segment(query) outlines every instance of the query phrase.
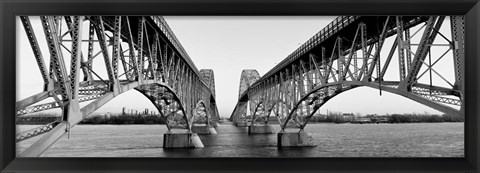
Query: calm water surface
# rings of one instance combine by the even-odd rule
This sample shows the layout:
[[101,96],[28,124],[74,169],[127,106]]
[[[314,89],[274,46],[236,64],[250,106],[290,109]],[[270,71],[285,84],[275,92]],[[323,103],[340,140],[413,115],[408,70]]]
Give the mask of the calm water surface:
[[[247,127],[236,127],[230,124],[224,124],[217,127],[218,135],[199,135],[205,147],[198,149],[163,149],[163,135],[167,130],[165,125],[78,125],[71,129],[70,137],[65,135],[49,148],[41,157],[464,157],[464,123],[415,123],[411,124],[308,124],[305,130],[313,136],[316,147],[292,148],[278,150],[277,145],[277,134],[267,134],[247,135]],[[33,138],[17,143],[17,155],[23,151],[40,137]],[[29,125],[17,126],[17,132],[35,127]],[[279,125],[273,125],[278,132],[280,129]]]

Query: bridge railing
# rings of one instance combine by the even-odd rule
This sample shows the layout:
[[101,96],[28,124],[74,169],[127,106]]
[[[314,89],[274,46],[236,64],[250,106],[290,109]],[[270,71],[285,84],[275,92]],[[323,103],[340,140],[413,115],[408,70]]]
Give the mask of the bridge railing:
[[150,16],[154,23],[158,26],[160,30],[167,38],[170,41],[174,47],[186,61],[189,65],[199,77],[201,82],[208,88],[207,82],[201,76],[199,71],[179,41],[172,30],[171,29],[168,24],[163,17],[159,16]]
[[159,16],[150,16],[155,23],[160,29],[167,38],[173,45],[177,51],[181,54],[181,56],[185,58],[191,67],[194,68],[195,71],[198,72],[198,70],[189,56],[186,52],[182,45],[180,43],[175,35],[163,17]]
[[274,73],[297,59],[330,37],[335,34],[339,31],[355,21],[360,16],[340,16],[335,19],[329,24],[317,33],[298,48],[294,52],[289,55],[282,61],[276,66],[266,73],[258,82],[265,78],[267,78]]

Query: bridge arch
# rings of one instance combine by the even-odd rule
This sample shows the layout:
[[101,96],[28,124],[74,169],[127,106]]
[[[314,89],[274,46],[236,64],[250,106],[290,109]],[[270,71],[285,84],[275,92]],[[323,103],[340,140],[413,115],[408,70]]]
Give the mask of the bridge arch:
[[[306,126],[309,118],[314,115],[317,110],[331,99],[340,94],[348,91],[358,87],[367,87],[375,89],[378,89],[382,86],[376,85],[371,83],[346,81],[341,83],[330,83],[320,86],[314,88],[300,98],[288,112],[287,116],[279,119],[283,122],[282,129],[290,127],[296,127],[302,129]],[[446,114],[449,114],[459,116],[460,111],[453,108],[449,106],[440,104],[431,100],[425,99],[414,94],[395,89],[395,88],[383,86],[382,90],[393,94],[398,95],[419,103],[423,105],[437,110]],[[307,116],[303,117],[307,120],[306,121],[300,122],[296,119],[292,121],[290,120],[294,119],[297,114],[301,114],[299,110],[300,108],[303,111],[307,111]],[[305,110],[306,105],[311,105],[314,104],[311,110]],[[450,89],[438,87],[434,87],[438,90],[443,90],[447,91]],[[413,87],[425,87],[421,84],[416,84],[418,85],[413,85]],[[276,104],[281,102],[276,101],[272,101]]]
[[[450,24],[444,24],[445,16],[341,16],[332,21],[329,25],[313,36],[301,46],[250,86],[240,97],[236,108],[242,103],[251,100],[263,100],[256,103],[266,105],[281,100],[287,102],[281,106],[286,110],[279,116],[282,123],[282,130],[288,127],[303,129],[311,116],[328,100],[341,93],[357,87],[364,86],[399,95],[444,113],[463,117],[463,95],[464,91],[462,74],[464,54],[464,17],[458,16],[450,16]],[[444,66],[435,69],[434,65],[443,60],[449,52],[453,53],[449,61],[453,63],[445,69]],[[454,78],[446,78],[437,71],[453,74]],[[442,25],[450,25],[450,31],[440,30]],[[440,32],[451,32],[452,38],[447,38]],[[430,50],[442,50],[443,54],[432,54]],[[396,74],[387,73],[389,69],[399,70]],[[446,105],[460,106],[460,111],[454,108]],[[391,48],[384,45],[385,42],[391,42]],[[239,116],[238,112],[234,111],[232,117]],[[392,68],[391,62],[396,63]],[[447,83],[446,88],[442,83]],[[390,41],[385,40],[390,37]]]
[[205,125],[210,126],[211,120],[211,111],[207,105],[204,100],[200,100],[196,105],[194,114],[192,119],[192,123],[190,124],[194,125],[196,123],[205,123]]
[[248,118],[247,111],[248,107],[250,106],[249,103],[249,98],[247,90],[248,91],[249,87],[259,79],[260,79],[260,76],[257,70],[253,69],[243,69],[241,73],[239,85],[239,96],[238,101],[239,101],[235,107],[229,119],[235,123],[238,122],[246,122]]
[[[166,121],[166,125],[169,132],[173,129],[178,128],[183,128],[191,132],[191,125],[189,121],[188,113],[187,113],[178,96],[173,89],[163,83],[154,83],[152,84],[148,84],[139,86],[134,88],[137,91],[144,95],[157,109],[161,115]],[[177,118],[179,110],[181,113],[181,119]]]
[[[165,107],[171,111],[167,117],[173,112],[182,116],[177,124],[186,124],[182,127],[191,131],[191,114],[197,101],[202,100],[214,103],[215,99],[214,93],[213,70],[207,70],[210,80],[206,81],[175,36],[164,19],[159,16],[40,16],[41,28],[32,27],[29,16],[20,16],[19,20],[23,25],[35,59],[44,82],[43,91],[16,102],[16,116],[57,108],[62,108],[62,119],[57,123],[47,125],[22,136],[36,136],[47,133],[36,142],[23,152],[21,156],[38,156],[79,122],[117,96],[134,88],[143,94],[160,110]],[[46,64],[43,58],[42,49],[39,45],[36,33],[45,34],[50,60],[50,67]],[[154,93],[157,89],[170,97],[159,101]],[[40,102],[48,98],[55,98],[54,102],[40,104]],[[100,59],[104,63],[98,64],[94,63],[94,58]],[[81,102],[92,101],[85,106],[80,106]],[[214,112],[218,112],[215,104],[211,104]],[[173,129],[175,124],[170,125]]]
[[[253,112],[251,117],[253,123],[260,121],[259,123],[268,124],[270,116],[272,115],[272,111],[276,117],[278,117],[282,114],[280,112],[285,111],[281,109],[287,106],[286,105],[285,101],[281,100],[274,100],[270,101],[262,99],[257,103],[251,102],[252,104],[251,109],[254,108],[252,112]],[[261,111],[258,110],[261,109]]]
[[239,88],[239,99],[243,98],[245,94],[249,93],[247,92],[246,92],[252,84],[254,84],[259,78],[260,80],[260,76],[257,70],[253,69],[244,69],[241,74]]

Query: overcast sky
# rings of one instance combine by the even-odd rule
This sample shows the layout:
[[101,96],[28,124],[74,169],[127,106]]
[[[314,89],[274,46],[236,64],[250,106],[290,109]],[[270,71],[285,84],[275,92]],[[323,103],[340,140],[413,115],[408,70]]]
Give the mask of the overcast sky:
[[[288,17],[284,16],[273,17],[263,16],[250,17],[214,16],[165,16],[166,20],[198,69],[213,69],[215,74],[216,96],[219,112],[222,117],[229,117],[233,110],[238,98],[238,92],[241,73],[243,69],[256,69],[262,75],[272,68],[312,36],[333,20],[336,17],[318,16],[311,17],[305,16]],[[341,94],[332,99],[320,109],[320,113],[326,113],[327,109],[331,111],[347,112],[367,114],[374,113],[380,114],[391,113],[409,113],[413,112],[422,113],[439,113],[439,112],[403,97],[385,92],[380,96],[378,90],[361,87]],[[17,21],[17,100],[27,97],[42,90],[42,80],[31,49],[19,19]],[[119,112],[124,107],[142,110],[146,108],[154,110],[153,105],[137,91],[129,91],[119,96],[101,108],[96,112]],[[36,30],[37,37],[44,37],[42,30]],[[44,46],[43,54],[47,58],[48,52]],[[32,18],[32,23],[39,22]],[[396,64],[394,59],[391,64]],[[446,64],[452,60],[446,60]],[[450,73],[445,76],[452,76]],[[451,52],[447,55],[451,56]]]

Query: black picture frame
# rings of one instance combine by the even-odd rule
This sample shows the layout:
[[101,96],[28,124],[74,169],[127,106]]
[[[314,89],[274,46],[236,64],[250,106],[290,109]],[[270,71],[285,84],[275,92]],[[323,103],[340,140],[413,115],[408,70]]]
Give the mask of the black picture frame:
[[[480,47],[479,40],[480,5],[477,0],[202,0],[137,0],[65,0],[0,0],[0,41],[0,172],[7,172],[186,172],[473,172],[478,172],[480,167],[479,156],[479,104],[478,84],[479,80],[478,69],[480,65],[478,60]],[[465,158],[15,158],[15,82],[15,19],[16,15],[250,15],[407,15],[465,15],[465,43],[466,58],[465,63]]]

